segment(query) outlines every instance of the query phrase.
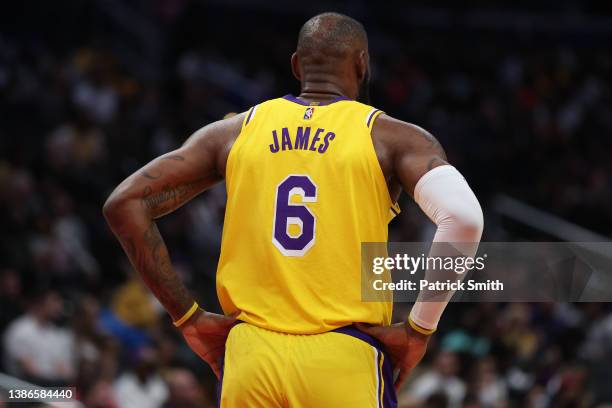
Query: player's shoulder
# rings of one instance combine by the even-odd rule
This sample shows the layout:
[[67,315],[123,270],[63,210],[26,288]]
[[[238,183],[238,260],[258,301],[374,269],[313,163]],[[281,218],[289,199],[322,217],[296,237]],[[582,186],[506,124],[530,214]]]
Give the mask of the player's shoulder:
[[216,137],[230,136],[239,133],[248,111],[238,113],[232,112],[225,115],[224,118],[207,124],[194,132],[192,136],[198,138],[217,136]]
[[372,126],[372,138],[376,141],[380,142],[387,146],[393,150],[421,150],[425,148],[434,147],[438,148],[439,144],[436,138],[429,132],[425,129],[413,123],[401,120],[384,113],[377,116]]
[[425,134],[429,135],[429,132],[423,128],[413,123],[396,118],[383,112],[376,119],[373,125],[373,129],[377,132],[399,134],[405,137],[410,136],[417,136]]
[[355,118],[355,125],[359,124],[365,128],[371,129],[373,124],[378,116],[384,113],[383,110],[371,105],[355,100],[348,99],[343,101],[343,103],[338,105],[338,109],[348,110],[350,115]]
[[277,98],[266,99],[251,105],[244,111],[240,113],[232,113],[228,114],[221,120],[213,123],[207,126],[209,128],[224,130],[228,130],[234,134],[237,130],[239,134],[247,125],[257,122],[259,118],[263,117],[268,111],[277,109],[286,99],[283,97],[275,97]]
[[395,134],[399,134],[404,137],[425,134],[429,134],[429,132],[415,124],[395,118],[388,114],[383,110],[375,106],[356,101],[349,101],[351,102],[350,106],[362,115],[366,126],[372,129],[372,132]]

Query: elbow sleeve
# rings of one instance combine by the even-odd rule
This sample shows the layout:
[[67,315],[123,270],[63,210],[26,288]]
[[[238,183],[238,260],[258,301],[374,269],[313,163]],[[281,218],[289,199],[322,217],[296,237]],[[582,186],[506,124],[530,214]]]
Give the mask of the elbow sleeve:
[[453,166],[446,165],[435,168],[428,172],[418,181],[414,191],[414,199],[423,211],[438,227],[435,237],[433,242],[479,242],[481,237],[484,225],[481,207],[477,199],[464,178]]
[[[471,257],[475,256],[483,229],[483,214],[479,203],[463,176],[452,166],[446,165],[434,168],[423,176],[418,182],[415,188],[414,195],[415,200],[428,217],[438,226],[433,241],[443,243],[468,243],[457,248],[464,256]],[[410,317],[415,324],[427,329],[435,329],[449,300],[437,301],[422,301],[420,295],[410,312]],[[444,244],[441,248],[432,249],[435,255],[445,254]],[[448,298],[452,297],[452,293],[448,293]]]

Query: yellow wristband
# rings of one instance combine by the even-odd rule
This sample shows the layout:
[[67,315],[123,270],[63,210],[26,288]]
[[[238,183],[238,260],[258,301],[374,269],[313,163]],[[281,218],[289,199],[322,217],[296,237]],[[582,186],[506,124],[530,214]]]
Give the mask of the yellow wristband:
[[194,301],[194,302],[190,309],[179,319],[173,322],[173,324],[177,327],[179,327],[183,324],[196,312],[199,307],[198,303]]
[[433,334],[436,330],[437,329],[426,329],[422,327],[421,327],[414,322],[413,321],[409,314],[408,318],[408,322],[411,328],[420,333],[424,335],[429,335]]

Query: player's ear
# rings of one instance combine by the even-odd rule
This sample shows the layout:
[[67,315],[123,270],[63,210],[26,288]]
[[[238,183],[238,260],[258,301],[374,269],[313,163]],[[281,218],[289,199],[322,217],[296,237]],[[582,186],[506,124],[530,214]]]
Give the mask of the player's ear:
[[359,83],[361,83],[367,79],[369,59],[367,52],[364,50],[360,50],[357,56],[356,63],[356,72]]
[[292,72],[295,78],[299,81],[301,81],[301,73],[299,65],[299,59],[298,54],[294,52],[292,55],[291,60],[291,64]]

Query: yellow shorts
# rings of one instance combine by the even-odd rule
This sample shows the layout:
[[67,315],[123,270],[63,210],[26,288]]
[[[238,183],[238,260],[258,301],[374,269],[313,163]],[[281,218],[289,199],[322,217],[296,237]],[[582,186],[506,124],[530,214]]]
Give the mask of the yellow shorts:
[[249,408],[253,407],[270,408],[280,407],[339,408],[387,408],[398,406],[393,386],[391,363],[378,341],[350,325],[327,333],[312,335],[293,335],[266,330],[246,323],[240,323],[231,330],[227,340],[223,371],[218,391],[221,408]]

